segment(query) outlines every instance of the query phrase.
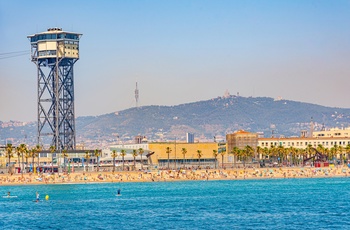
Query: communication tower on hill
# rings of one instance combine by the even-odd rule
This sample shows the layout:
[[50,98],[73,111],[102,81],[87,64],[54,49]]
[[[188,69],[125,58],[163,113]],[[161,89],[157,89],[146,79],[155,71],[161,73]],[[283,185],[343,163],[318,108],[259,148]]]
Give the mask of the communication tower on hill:
[[52,136],[51,146],[55,146],[56,150],[65,150],[75,149],[76,145],[75,117],[74,100],[74,79],[73,68],[75,63],[79,58],[79,40],[83,34],[64,31],[60,28],[49,28],[47,31],[28,36],[31,46],[31,60],[37,66],[38,108],[37,120],[38,136],[38,144],[43,137]]
[[137,82],[136,83],[135,95],[136,107],[138,107],[139,93]]

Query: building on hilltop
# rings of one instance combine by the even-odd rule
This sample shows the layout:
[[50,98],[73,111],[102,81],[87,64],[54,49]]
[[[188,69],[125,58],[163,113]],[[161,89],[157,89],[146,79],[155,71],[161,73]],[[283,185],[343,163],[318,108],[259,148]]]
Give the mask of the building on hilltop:
[[147,139],[146,136],[138,135],[134,137],[134,143],[137,144],[147,143]]

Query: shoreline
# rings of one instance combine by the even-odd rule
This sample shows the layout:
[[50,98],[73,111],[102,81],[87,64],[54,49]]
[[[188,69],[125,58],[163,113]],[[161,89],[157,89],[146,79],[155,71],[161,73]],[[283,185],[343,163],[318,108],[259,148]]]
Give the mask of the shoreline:
[[177,170],[163,170],[147,172],[148,171],[129,171],[107,172],[76,172],[68,174],[60,173],[60,175],[56,174],[22,174],[16,174],[12,175],[6,174],[0,174],[0,186],[38,185],[67,184],[90,184],[107,183],[144,182],[166,182],[189,181],[238,180],[255,180],[278,179],[292,179],[315,178],[333,178],[350,177],[350,168],[344,166],[331,168],[327,167],[323,168],[306,168],[302,167],[284,168],[259,168],[237,169],[225,169]]

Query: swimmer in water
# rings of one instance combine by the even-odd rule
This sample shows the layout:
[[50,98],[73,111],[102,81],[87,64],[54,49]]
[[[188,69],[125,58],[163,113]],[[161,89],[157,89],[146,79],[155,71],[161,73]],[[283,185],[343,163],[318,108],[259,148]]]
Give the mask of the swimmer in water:
[[7,197],[10,197],[10,192],[8,192],[7,195]]
[[121,190],[119,188],[117,191],[117,195],[120,196],[121,194]]
[[36,193],[36,202],[39,202],[39,197],[40,195],[37,191]]

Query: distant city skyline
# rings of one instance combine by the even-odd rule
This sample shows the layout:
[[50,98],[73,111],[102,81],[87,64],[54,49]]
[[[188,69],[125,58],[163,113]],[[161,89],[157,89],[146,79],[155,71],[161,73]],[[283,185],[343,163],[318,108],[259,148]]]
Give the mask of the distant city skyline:
[[30,60],[30,45],[27,35],[45,31],[49,28],[56,27],[83,34],[80,43],[80,59],[75,66],[75,100],[76,116],[100,115],[130,108],[136,106],[135,93],[135,82],[139,89],[138,106],[155,105],[175,105],[209,99],[224,95],[226,90],[235,96],[238,92],[243,96],[282,98],[333,107],[350,108],[349,93],[350,77],[350,1],[345,0],[333,1],[195,1],[68,1],[52,2],[43,4],[38,1],[0,1],[0,121],[16,120],[23,121],[37,121],[37,78],[36,67]]

